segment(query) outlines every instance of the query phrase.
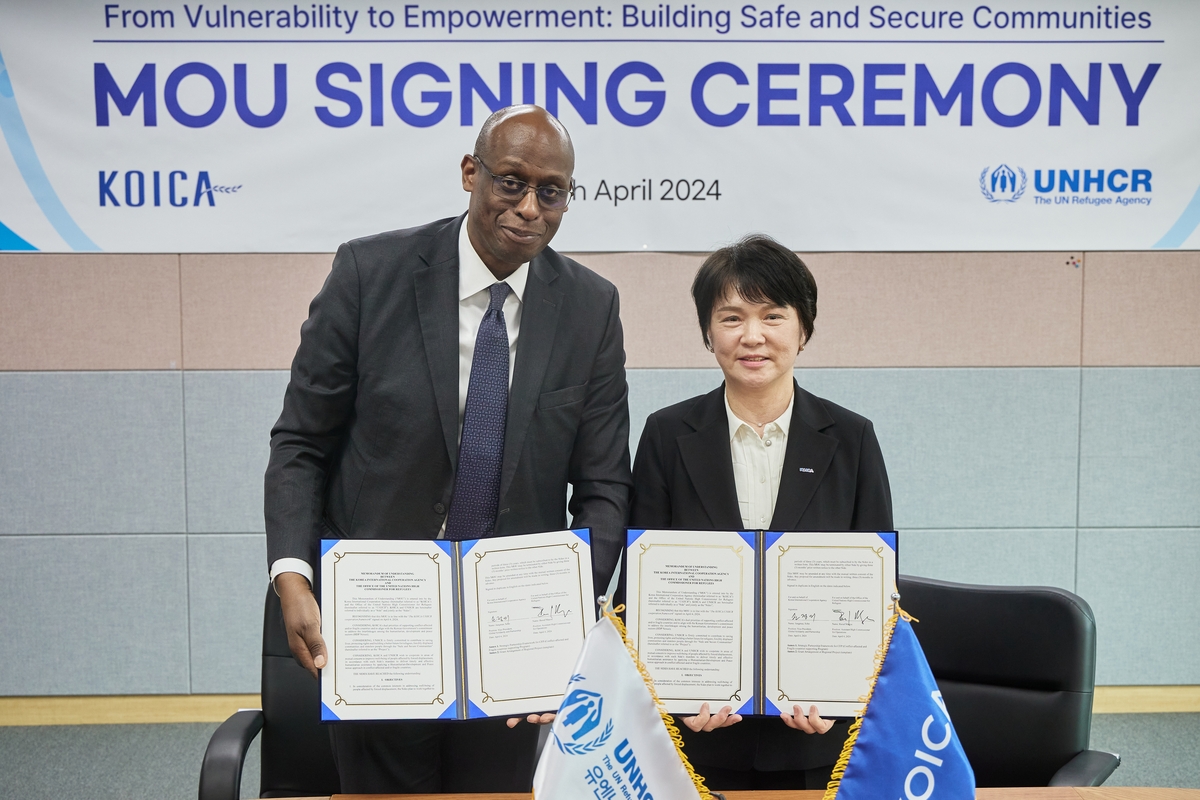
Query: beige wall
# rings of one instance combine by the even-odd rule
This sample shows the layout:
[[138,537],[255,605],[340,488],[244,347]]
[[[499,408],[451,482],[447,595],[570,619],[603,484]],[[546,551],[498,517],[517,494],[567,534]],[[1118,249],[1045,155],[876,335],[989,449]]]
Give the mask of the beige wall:
[[[816,332],[799,365],[815,367],[1200,366],[1200,252],[1055,253],[821,253],[804,255],[820,288]],[[322,285],[332,257],[326,254],[120,255],[0,254],[0,371],[79,370],[280,369],[289,365],[309,301]],[[691,254],[617,253],[574,255],[620,288],[629,368],[713,367],[701,343],[688,290],[701,256]]]

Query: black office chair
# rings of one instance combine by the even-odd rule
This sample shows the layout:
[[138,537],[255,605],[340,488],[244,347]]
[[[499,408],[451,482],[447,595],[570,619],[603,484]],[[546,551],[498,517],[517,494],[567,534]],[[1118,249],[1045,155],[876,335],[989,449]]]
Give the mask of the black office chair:
[[262,730],[260,796],[266,798],[330,795],[339,791],[339,779],[334,765],[328,729],[319,723],[320,703],[318,683],[294,661],[288,646],[278,597],[268,586],[265,603],[262,666],[262,710],[239,711],[224,722],[212,736],[204,757],[199,784],[199,800],[238,800],[243,765],[250,742]]
[[1121,763],[1118,755],[1088,749],[1095,678],[1096,628],[1093,613],[1086,601],[1071,592],[1055,588],[966,585],[910,576],[899,576],[900,606],[920,621],[912,626],[924,651],[980,787],[1021,786],[1100,786]]

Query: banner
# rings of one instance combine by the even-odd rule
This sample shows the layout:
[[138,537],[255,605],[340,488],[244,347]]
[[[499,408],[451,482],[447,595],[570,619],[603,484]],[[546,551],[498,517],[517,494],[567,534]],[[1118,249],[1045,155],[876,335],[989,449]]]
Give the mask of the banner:
[[467,206],[458,171],[484,117],[504,105],[533,101],[560,117],[576,141],[576,192],[554,246],[567,251],[705,251],[752,231],[766,232],[803,251],[1096,250],[1200,247],[1200,103],[1200,3],[1164,0],[1111,4],[1089,0],[890,0],[886,3],[609,0],[58,0],[5,0],[0,18],[0,249],[142,252],[330,252],[343,240],[460,213]]

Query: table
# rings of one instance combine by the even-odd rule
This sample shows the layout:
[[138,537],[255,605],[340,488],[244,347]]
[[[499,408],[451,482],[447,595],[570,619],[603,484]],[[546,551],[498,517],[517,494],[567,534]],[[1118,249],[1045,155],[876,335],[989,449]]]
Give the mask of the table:
[[[977,800],[1200,800],[1200,790],[1188,789],[1124,787],[1070,788],[1066,787],[1044,788],[983,788],[977,790]],[[500,794],[410,795],[335,795],[331,798],[297,798],[294,800],[531,800],[531,795],[516,793]],[[731,791],[725,793],[727,800],[821,800],[824,790],[802,790],[798,791]]]

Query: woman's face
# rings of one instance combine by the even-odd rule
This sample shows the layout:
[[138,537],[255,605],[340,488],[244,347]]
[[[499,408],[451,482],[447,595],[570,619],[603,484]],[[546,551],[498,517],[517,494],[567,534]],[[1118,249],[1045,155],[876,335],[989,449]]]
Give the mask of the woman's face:
[[731,288],[715,305],[711,315],[708,332],[710,342],[728,385],[739,390],[751,392],[767,390],[785,381],[790,384],[795,360],[803,342],[799,315],[796,308],[769,303],[749,303]]

